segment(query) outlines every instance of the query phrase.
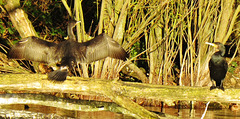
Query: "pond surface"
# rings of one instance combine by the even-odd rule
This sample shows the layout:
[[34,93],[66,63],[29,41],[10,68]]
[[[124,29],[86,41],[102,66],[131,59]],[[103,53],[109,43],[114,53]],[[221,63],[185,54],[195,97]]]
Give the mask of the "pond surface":
[[[108,111],[87,112],[81,111],[74,111],[66,110],[52,107],[37,105],[28,104],[30,105],[15,104],[17,105],[3,105],[1,106],[0,115],[2,117],[7,117],[12,116],[12,118],[17,118],[21,117],[26,118],[32,117],[43,118],[71,118],[90,119],[133,119],[133,117],[121,114]],[[196,109],[192,110],[188,109],[165,108],[155,107],[144,107],[147,109],[152,111],[165,113],[173,116],[180,117],[186,119],[200,119],[203,113],[204,113],[204,109]],[[229,109],[222,109],[220,110],[208,110],[205,116],[205,119],[239,119],[240,117],[240,111],[232,111]]]
[[[188,109],[184,109],[168,108],[162,108],[162,109],[158,107],[146,107],[146,109],[154,111],[156,111],[164,113],[178,117],[180,117],[186,119],[199,119],[203,116],[201,115],[203,114],[205,109],[196,109],[192,110]],[[240,111],[232,111],[229,109],[221,109],[213,110],[215,109],[210,109],[206,111],[205,119],[240,119]]]

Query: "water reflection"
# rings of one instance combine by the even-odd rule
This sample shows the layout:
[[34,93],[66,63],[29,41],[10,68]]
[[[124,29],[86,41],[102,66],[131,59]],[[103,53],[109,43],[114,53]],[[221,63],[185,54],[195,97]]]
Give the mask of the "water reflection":
[[[108,111],[85,112],[83,111],[72,111],[53,107],[38,105],[31,105],[33,104],[27,105],[18,104],[14,105],[2,105],[1,107],[2,109],[21,110],[30,111],[34,113],[42,113],[46,115],[53,114],[57,115],[64,118],[68,117],[71,118],[79,118],[84,119],[88,118],[95,119],[133,119],[133,117],[121,114]],[[204,113],[204,109],[196,109],[192,110],[188,109],[165,108],[157,107],[144,107],[147,109],[151,111],[164,113],[178,117],[180,117],[186,119],[200,119],[203,113]],[[239,119],[240,117],[240,111],[232,111],[228,109],[216,110],[212,110],[212,109],[207,111],[205,118],[208,119]],[[27,106],[28,108],[25,107]]]
[[[199,119],[201,118],[203,113],[204,113],[204,109],[196,109],[192,110],[188,109],[184,109],[168,108],[152,107],[144,107],[147,109],[153,111],[159,111],[163,113],[169,114],[174,116],[179,117],[186,119]],[[232,111],[229,109],[219,109],[215,110],[212,109],[208,110],[205,116],[205,119],[239,119],[240,117],[240,111]]]
[[[11,105],[1,105],[1,108],[4,109],[21,110],[29,111],[34,112],[44,113],[46,115],[52,114],[56,114],[64,118],[64,117],[85,119],[91,118],[92,119],[133,119],[133,117],[108,111],[97,111],[93,112],[75,111],[62,109],[53,107],[38,105],[28,104],[27,106],[30,108],[26,109],[25,110],[26,105],[18,104],[15,104]],[[37,114],[32,114],[35,115]]]

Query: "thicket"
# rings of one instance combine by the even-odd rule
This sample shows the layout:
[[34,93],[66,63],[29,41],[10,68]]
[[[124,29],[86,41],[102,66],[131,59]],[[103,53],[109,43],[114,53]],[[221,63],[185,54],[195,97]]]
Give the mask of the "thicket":
[[[229,56],[230,72],[238,65],[234,61],[232,65],[233,58],[237,56],[237,52],[239,44],[239,27],[238,16],[240,10],[239,1],[230,0],[173,0],[169,1],[147,0],[100,0],[69,1],[63,0],[40,0],[36,1],[26,0],[20,0],[21,7],[27,13],[28,17],[36,31],[38,37],[53,42],[61,42],[67,35],[66,30],[67,24],[69,19],[73,18],[81,23],[77,26],[76,31],[77,39],[81,42],[88,40],[100,33],[105,32],[119,42],[122,46],[129,54],[129,59],[134,64],[128,64],[121,71],[124,62],[119,61],[108,58],[107,59],[92,63],[89,65],[84,64],[76,66],[76,72],[72,72],[73,75],[106,79],[111,79],[119,76],[117,71],[121,69],[120,76],[122,80],[140,80],[145,83],[168,85],[193,86],[200,86],[209,85],[210,81],[208,73],[208,61],[212,53],[208,45],[204,45],[206,41],[211,42],[221,42],[228,45],[227,52]],[[10,46],[20,40],[21,36],[12,23],[4,6],[5,2],[1,2],[0,37],[0,48],[2,53],[6,54]],[[36,67],[32,67],[30,62],[22,62],[18,61],[18,63],[26,68],[31,72],[37,72]],[[2,61],[6,57],[1,57],[2,62],[1,66],[5,65],[9,66],[9,63]],[[6,72],[7,69],[1,68],[2,72]]]

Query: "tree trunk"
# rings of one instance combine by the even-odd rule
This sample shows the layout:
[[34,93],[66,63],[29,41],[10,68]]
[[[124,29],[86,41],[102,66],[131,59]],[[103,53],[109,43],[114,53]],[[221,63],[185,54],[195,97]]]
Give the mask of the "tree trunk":
[[10,19],[22,38],[24,38],[30,36],[38,36],[32,24],[29,20],[27,14],[23,11],[25,10],[21,9],[19,0],[5,0],[6,5],[4,6],[8,12],[10,17]]
[[42,92],[46,93],[49,92],[54,92],[67,93],[87,95],[93,96],[95,95],[100,96],[104,96],[110,98],[114,102],[121,106],[138,115],[143,116],[143,115],[154,116],[149,112],[132,101],[138,98],[142,98],[156,100],[160,100],[164,102],[169,106],[175,106],[174,101],[204,101],[217,102],[236,103],[240,103],[240,89],[227,89],[224,91],[216,89],[217,90],[209,90],[209,87],[192,87],[170,86],[158,85],[137,83],[127,82],[111,81],[107,80],[91,79],[84,79],[77,77],[67,77],[68,80],[62,83],[55,83],[45,80],[47,75],[33,74],[0,74],[0,78],[1,80],[0,85],[0,89],[3,90],[31,91]]

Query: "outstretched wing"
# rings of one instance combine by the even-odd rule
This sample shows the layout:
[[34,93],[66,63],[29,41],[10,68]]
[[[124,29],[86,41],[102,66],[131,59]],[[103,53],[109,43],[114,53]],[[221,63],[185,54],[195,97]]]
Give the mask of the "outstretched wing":
[[30,37],[24,38],[12,47],[8,53],[8,58],[15,59],[29,60],[32,61],[43,62],[47,63],[52,62],[54,53],[55,51],[56,44],[54,43],[48,42],[39,38],[32,36]]
[[74,54],[77,54],[77,56],[81,56],[76,58],[77,62],[82,62],[91,63],[91,62],[106,58],[107,57],[109,57],[124,60],[126,59],[127,55],[126,51],[115,41],[112,38],[105,34],[102,34],[89,41],[82,43],[76,45],[78,45],[76,49]]

